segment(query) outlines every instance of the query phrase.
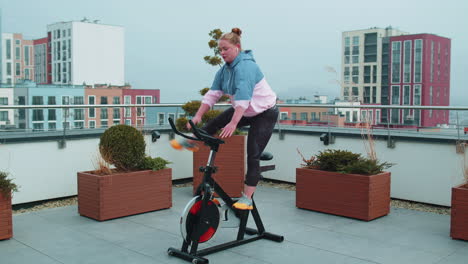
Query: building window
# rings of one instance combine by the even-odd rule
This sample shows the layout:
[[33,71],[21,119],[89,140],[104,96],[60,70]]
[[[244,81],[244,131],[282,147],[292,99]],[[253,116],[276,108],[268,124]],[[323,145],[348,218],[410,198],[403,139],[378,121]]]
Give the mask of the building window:
[[33,123],[33,131],[43,131],[44,129],[44,124],[42,123]]
[[376,101],[377,95],[377,89],[374,85],[372,88],[372,98],[371,103],[375,103],[374,104],[378,102]]
[[370,89],[372,88],[369,86],[365,86],[364,88],[364,92],[363,96],[364,98],[364,102],[365,104],[369,104],[370,103],[371,93],[370,95],[371,91]]
[[33,116],[32,121],[44,121],[44,119],[43,110],[41,109],[33,109]]
[[100,118],[103,119],[108,119],[108,113],[107,108],[101,108]]
[[[131,96],[124,96],[124,104],[129,105],[127,104],[131,104]],[[131,117],[131,109],[130,107],[126,107],[125,110],[125,117]]]
[[56,129],[56,123],[54,122],[49,122],[48,125],[48,130],[51,131],[55,131]]
[[21,72],[20,63],[16,63],[15,66],[16,67],[15,70],[15,74],[16,76],[20,76],[21,74]]
[[108,101],[107,98],[108,100],[107,96],[101,96],[101,105],[109,104],[108,103]]
[[16,60],[20,60],[21,58],[21,50],[19,46],[15,48],[15,58]]
[[412,44],[411,40],[407,40],[405,41],[404,42],[404,54],[403,61],[404,59],[403,70],[403,82],[405,83],[409,83],[411,80],[411,55]]
[[403,105],[410,105],[410,86],[408,85],[404,85],[403,88]]
[[371,83],[371,66],[364,66],[364,83]]
[[8,105],[8,97],[0,97],[0,105]]
[[418,83],[421,82],[422,78],[422,58],[423,42],[421,39],[417,39],[416,41],[415,39],[415,50],[414,69],[414,82]]
[[55,121],[56,119],[56,109],[48,109],[48,120],[51,121]]
[[165,122],[165,113],[159,113],[158,116],[158,123],[159,125],[163,125]]
[[113,119],[117,119],[120,120],[120,108],[113,108]]
[[11,41],[12,40],[8,39],[6,41],[6,58],[7,60],[11,59]]
[[301,112],[300,115],[300,120],[304,120],[307,121],[308,119],[308,113],[306,112]]
[[434,50],[434,41],[432,41],[431,44],[430,56],[431,60],[430,65],[430,82],[433,82],[434,72],[434,59],[435,55]]
[[54,96],[48,96],[48,100],[47,104],[50,105],[56,105],[56,97]]
[[350,77],[350,67],[344,67],[344,83],[347,84],[349,83]]
[[29,51],[30,47],[28,46],[24,46],[24,58],[25,64],[26,66],[30,65],[30,55]]
[[7,76],[11,76],[12,74],[12,64],[11,62],[7,62],[6,65],[6,74]]
[[9,121],[8,118],[8,111],[0,111],[0,121],[5,121],[3,122]]
[[352,83],[354,84],[358,84],[359,82],[359,67],[357,66],[353,66],[352,69]]
[[91,120],[88,122],[88,126],[91,130],[92,129],[96,128],[96,121],[95,120]]
[[79,121],[84,120],[84,109],[74,109],[74,120],[77,121],[77,120]]
[[399,105],[400,103],[400,86],[392,86],[391,95],[392,105]]
[[62,105],[69,105],[69,98],[70,100],[69,96],[62,96]]
[[359,97],[359,88],[357,87],[352,87],[352,100],[354,101],[358,101]]
[[[89,108],[88,111],[88,116],[89,118],[93,118],[97,117],[95,115],[95,108]],[[95,96],[88,96],[88,104],[90,105],[94,105],[95,103]]]
[[400,81],[400,68],[401,58],[400,60],[401,54],[401,42],[394,41],[396,42],[392,42],[392,68],[391,77],[392,83],[399,83]]
[[84,97],[82,96],[74,96],[74,100],[73,101],[74,105],[83,105],[84,103]]
[[43,102],[43,97],[41,96],[33,96],[32,99],[32,104],[35,105],[41,105],[45,104]]

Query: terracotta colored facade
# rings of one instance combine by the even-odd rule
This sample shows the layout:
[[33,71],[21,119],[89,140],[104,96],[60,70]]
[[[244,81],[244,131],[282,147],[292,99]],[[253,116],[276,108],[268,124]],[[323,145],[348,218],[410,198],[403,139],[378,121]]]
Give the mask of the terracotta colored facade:
[[[389,51],[389,86],[390,104],[432,106],[446,106],[450,105],[450,84],[451,40],[447,38],[431,34],[415,34],[411,35],[394,36],[390,38]],[[406,124],[413,123],[418,126],[431,127],[449,123],[449,110],[422,110],[419,115],[417,110],[398,110],[392,112],[393,118],[391,117],[392,123]],[[405,68],[405,60],[410,67]],[[398,63],[392,63],[399,59]]]
[[[85,88],[85,104],[94,104],[98,105],[113,104],[123,104],[123,91],[129,89],[131,86],[103,86],[95,85],[94,88],[90,86]],[[123,119],[122,120],[122,115],[124,110],[121,108],[97,108],[93,109],[85,109],[85,128],[105,128],[110,126],[114,124],[121,124]]]

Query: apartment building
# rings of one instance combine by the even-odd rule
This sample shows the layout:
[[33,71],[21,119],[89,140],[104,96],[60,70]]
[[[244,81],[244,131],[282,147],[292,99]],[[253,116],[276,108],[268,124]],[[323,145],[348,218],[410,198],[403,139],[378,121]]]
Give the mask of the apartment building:
[[[390,88],[388,93],[389,97],[389,104],[393,105],[418,106],[446,106],[450,105],[450,74],[451,40],[447,38],[431,34],[411,34],[413,35],[398,36],[390,37],[389,44],[390,48],[389,73],[389,77]],[[449,123],[449,110],[441,110],[393,109],[390,111],[390,123],[394,124],[411,125],[429,127],[445,125]]]

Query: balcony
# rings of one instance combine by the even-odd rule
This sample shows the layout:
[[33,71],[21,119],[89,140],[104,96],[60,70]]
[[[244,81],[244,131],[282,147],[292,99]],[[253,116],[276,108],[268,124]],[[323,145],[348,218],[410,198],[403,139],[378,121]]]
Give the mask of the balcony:
[[[295,192],[261,185],[255,196],[266,230],[286,236],[284,242],[259,241],[208,256],[210,263],[307,263],[313,261],[319,263],[466,263],[468,243],[451,239],[449,235],[450,216],[393,207],[390,215],[368,222],[295,208]],[[167,256],[167,247],[180,247],[182,240],[179,230],[180,213],[191,196],[191,187],[173,187],[173,208],[102,222],[98,222],[78,215],[76,205],[14,215],[14,238],[0,242],[0,257],[8,263],[187,263]],[[446,128],[406,128],[392,129],[389,124],[374,127],[377,157],[396,164],[392,169],[392,198],[450,207],[450,188],[463,180],[463,167],[460,142],[468,140],[463,131],[461,113],[456,122]],[[1,133],[0,168],[8,170],[21,188],[14,196],[14,205],[76,195],[76,171],[93,170],[93,157],[98,153],[97,146],[102,129],[89,128],[40,132],[14,131]],[[295,184],[295,169],[302,163],[297,148],[307,157],[328,148],[349,150],[365,154],[362,132],[357,123],[339,127],[325,121],[302,125],[278,125],[267,148],[275,157],[269,164],[275,164],[277,169],[264,174],[264,178]],[[172,135],[166,122],[160,125],[146,123],[145,132],[156,128],[162,136],[153,144],[150,133],[145,135],[148,153],[153,156],[160,156],[172,162],[173,180],[190,179],[192,175],[192,154],[187,151],[176,151],[168,146]],[[216,235],[215,244],[232,240],[235,236],[234,230],[224,228]],[[325,132],[334,136],[334,141],[326,146],[319,138]],[[351,109],[369,110],[373,106],[355,106]],[[453,117],[466,108],[452,108]],[[396,106],[378,106],[392,108]]]

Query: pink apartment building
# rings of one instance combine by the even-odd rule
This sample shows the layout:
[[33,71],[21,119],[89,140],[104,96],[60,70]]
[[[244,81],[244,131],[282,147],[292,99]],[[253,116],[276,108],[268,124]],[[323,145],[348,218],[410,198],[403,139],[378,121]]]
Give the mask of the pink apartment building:
[[[390,37],[389,50],[389,105],[430,106],[448,106],[450,102],[450,66],[451,40],[447,38],[431,34],[415,34]],[[417,126],[430,127],[449,123],[449,110],[427,110],[393,109],[390,113],[391,124],[412,124]]]

